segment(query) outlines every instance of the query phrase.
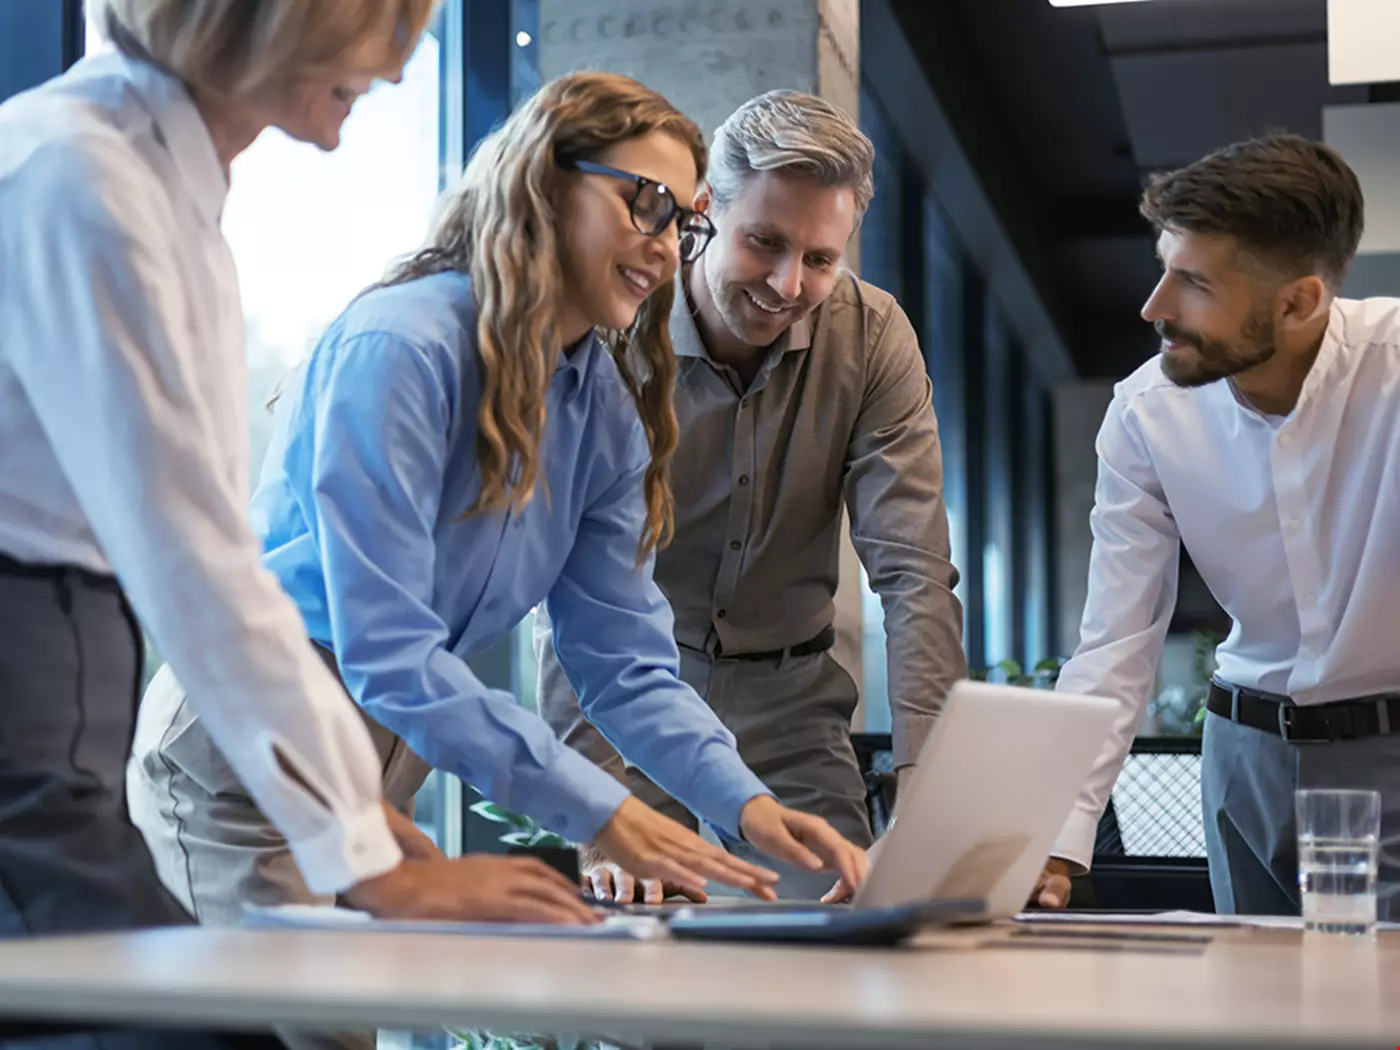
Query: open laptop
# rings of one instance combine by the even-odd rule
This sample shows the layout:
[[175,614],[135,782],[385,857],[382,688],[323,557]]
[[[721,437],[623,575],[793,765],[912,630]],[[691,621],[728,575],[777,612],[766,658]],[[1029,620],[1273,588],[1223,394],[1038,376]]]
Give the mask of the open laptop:
[[885,833],[866,879],[849,908],[787,902],[781,908],[708,906],[678,911],[670,922],[673,934],[752,939],[822,939],[799,936],[803,911],[832,934],[841,923],[821,912],[845,913],[851,919],[870,913],[859,926],[869,930],[880,912],[896,922],[983,921],[1009,917],[1022,909],[1078,794],[1106,740],[1120,705],[1108,699],[963,680],[954,686],[914,768],[902,785],[895,824]]

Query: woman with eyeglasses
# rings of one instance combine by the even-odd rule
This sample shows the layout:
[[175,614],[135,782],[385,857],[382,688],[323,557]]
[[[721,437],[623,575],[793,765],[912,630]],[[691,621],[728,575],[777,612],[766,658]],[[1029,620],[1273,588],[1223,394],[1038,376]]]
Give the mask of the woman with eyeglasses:
[[[275,435],[252,506],[267,565],[300,607],[311,636],[365,714],[384,761],[386,798],[406,807],[432,766],[457,775],[505,808],[530,815],[573,842],[592,842],[623,866],[700,892],[708,878],[770,898],[773,874],[741,861],[637,801],[619,782],[558,741],[544,722],[507,693],[484,686],[471,667],[542,601],[551,609],[558,652],[588,716],[631,761],[720,830],[786,861],[859,877],[864,855],[821,820],[782,808],[740,759],[731,735],[678,676],[671,612],[651,577],[651,554],[668,539],[673,511],[666,470],[678,438],[671,391],[676,367],[666,327],[678,264],[698,257],[714,233],[707,218],[689,208],[707,157],[699,129],[656,93],[623,76],[580,72],[547,84],[477,148],[458,188],[446,194],[427,244],[354,301],[331,326],[276,405]],[[163,671],[145,695],[130,785],[133,811],[172,889],[206,921],[232,920],[243,902],[311,900],[273,834],[221,760],[175,679]]]

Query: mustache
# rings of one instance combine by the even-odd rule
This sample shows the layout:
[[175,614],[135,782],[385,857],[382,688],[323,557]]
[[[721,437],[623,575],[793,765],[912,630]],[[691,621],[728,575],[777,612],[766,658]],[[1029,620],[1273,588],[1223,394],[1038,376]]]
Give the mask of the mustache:
[[1205,340],[1199,334],[1176,326],[1164,320],[1155,321],[1154,327],[1159,337],[1182,343],[1188,344],[1198,349],[1203,349]]

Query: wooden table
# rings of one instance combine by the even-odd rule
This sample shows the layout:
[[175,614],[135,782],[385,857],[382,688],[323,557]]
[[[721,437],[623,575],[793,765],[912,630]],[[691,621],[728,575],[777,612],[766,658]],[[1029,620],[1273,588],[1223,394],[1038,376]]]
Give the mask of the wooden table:
[[1029,939],[1002,927],[940,934],[902,951],[828,950],[289,930],[182,929],[40,941],[0,941],[0,1014],[18,1018],[179,1023],[244,1027],[271,1024],[428,1029],[443,1025],[542,1032],[607,1033],[633,1040],[749,1047],[851,1048],[1290,1047],[1400,1047],[1400,935],[1384,934],[1370,941],[1308,939],[1296,932],[1216,928],[1205,952],[1191,955],[1091,950],[1065,939],[1051,947],[1011,948]]

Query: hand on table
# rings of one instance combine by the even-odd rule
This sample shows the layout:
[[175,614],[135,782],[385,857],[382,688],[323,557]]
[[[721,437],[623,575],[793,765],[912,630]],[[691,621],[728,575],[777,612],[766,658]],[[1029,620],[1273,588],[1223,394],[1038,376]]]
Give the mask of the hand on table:
[[783,807],[772,796],[759,796],[749,801],[742,811],[740,821],[745,840],[763,852],[798,867],[814,871],[829,870],[837,872],[844,884],[853,889],[861,884],[868,870],[868,859],[864,850],[844,839],[825,819]]
[[458,859],[406,859],[392,870],[354,885],[341,896],[350,905],[380,918],[491,922],[518,922],[580,925],[597,923],[600,916],[580,899],[579,888],[538,859],[473,855]]
[[591,891],[596,898],[624,903],[642,902],[648,904],[659,904],[669,897],[683,896],[695,903],[706,903],[709,897],[704,891],[657,879],[637,879],[591,846],[581,850],[581,864],[585,891]]
[[1067,907],[1071,893],[1071,867],[1068,862],[1051,856],[1047,861],[1028,899],[1027,906],[1059,910]]
[[737,858],[671,819],[629,796],[615,812],[595,838],[593,845],[601,855],[635,878],[654,879],[685,893],[703,893],[709,878],[768,900],[776,899],[773,887],[778,877],[775,873]]

